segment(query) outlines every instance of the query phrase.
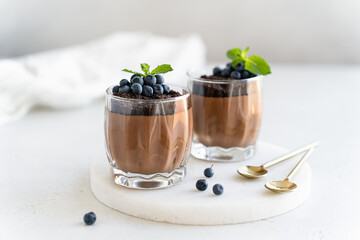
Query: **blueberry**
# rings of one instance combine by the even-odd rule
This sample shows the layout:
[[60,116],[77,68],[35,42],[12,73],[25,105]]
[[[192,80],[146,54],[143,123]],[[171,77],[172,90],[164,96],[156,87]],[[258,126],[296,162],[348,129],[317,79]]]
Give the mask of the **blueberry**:
[[153,88],[154,92],[154,94],[163,94],[164,92],[164,88],[159,84],[155,84]]
[[130,80],[132,83],[133,78],[136,77],[142,77],[136,74],[135,74],[131,76]]
[[119,90],[120,86],[116,85],[118,86],[114,86],[112,90],[113,95],[114,94],[119,92]]
[[171,91],[169,86],[167,85],[162,85],[162,86],[164,90],[164,94],[169,94],[170,92]]
[[156,78],[152,75],[147,75],[144,79],[144,81],[145,85],[154,86],[156,83]]
[[213,187],[213,192],[215,195],[219,195],[223,194],[224,190],[222,185],[220,184],[215,184]]
[[130,87],[128,85],[124,85],[119,88],[119,93],[126,93],[130,92]]
[[92,225],[94,224],[96,220],[96,216],[95,213],[91,212],[87,213],[86,213],[83,218],[84,223],[87,225]]
[[220,67],[216,67],[214,68],[213,69],[213,75],[216,76],[220,76],[222,71]]
[[143,88],[143,95],[148,97],[152,97],[153,95],[153,88],[151,86],[145,85]]
[[231,62],[226,64],[227,68],[231,69],[232,71],[233,67]]
[[207,189],[208,185],[207,181],[205,179],[201,179],[197,181],[196,184],[196,188],[200,191],[205,191]]
[[230,78],[237,79],[241,79],[241,73],[237,71],[232,71],[230,75]]
[[250,74],[250,78],[255,77],[258,75],[251,73]]
[[140,85],[144,85],[144,81],[142,77],[141,76],[137,76],[132,79],[132,83],[139,83]]
[[244,64],[245,63],[241,62],[236,65],[238,66],[235,66],[234,70],[235,68],[235,70],[240,72],[244,70]]
[[131,92],[134,94],[140,95],[142,93],[143,89],[143,87],[138,83],[133,83],[131,87]]
[[158,84],[164,84],[165,81],[163,76],[161,75],[157,75],[159,74],[155,75],[157,85]]
[[221,77],[228,78],[230,75],[232,70],[230,68],[226,68],[222,70],[221,73]]
[[246,70],[245,70],[241,72],[241,75],[243,79],[249,78],[250,76],[250,72],[249,72]]
[[130,82],[126,79],[123,79],[121,80],[119,85],[122,86],[130,84],[128,83]]
[[213,168],[212,170],[212,165],[210,168],[206,168],[204,171],[204,175],[209,178],[213,177],[214,173]]

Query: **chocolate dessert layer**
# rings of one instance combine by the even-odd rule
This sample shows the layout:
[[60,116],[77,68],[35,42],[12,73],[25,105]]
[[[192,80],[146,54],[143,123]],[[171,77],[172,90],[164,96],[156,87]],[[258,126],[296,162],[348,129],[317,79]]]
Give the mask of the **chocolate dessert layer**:
[[[185,156],[190,148],[192,139],[192,114],[191,107],[182,107],[181,111],[175,103],[171,103],[176,109],[171,115],[168,110],[166,115],[157,114],[147,115],[137,115],[121,114],[112,112],[107,109],[105,113],[108,118],[106,136],[108,143],[109,152],[117,167],[125,172],[145,174],[164,173],[169,173],[178,168],[184,165],[187,156]],[[184,101],[180,101],[184,104],[185,99]]]
[[261,121],[261,83],[257,81],[242,82],[239,87],[239,84],[213,84],[205,82],[197,82],[193,81],[193,91],[192,100],[194,132],[197,140],[206,146],[217,146],[225,148],[236,147],[246,147],[255,144],[260,129]]
[[[206,76],[204,75],[200,77],[208,82],[200,82],[195,81],[193,82],[192,91],[193,94],[210,97],[222,97],[245,96],[254,92],[258,90],[255,85],[250,83],[254,82],[253,78],[239,80],[214,76]],[[223,84],[219,83],[220,80]],[[211,83],[212,80],[215,83]]]
[[[165,115],[169,115],[186,110],[184,107],[191,108],[191,99],[187,97],[187,104],[185,104],[181,101],[173,101],[169,98],[173,98],[181,96],[181,94],[172,90],[169,95],[164,94],[160,95],[155,94],[153,97],[149,97],[127,93],[119,93],[113,96],[121,97],[124,100],[120,101],[117,99],[112,99],[108,107],[111,112],[126,115],[130,115],[132,116],[137,115],[142,116]],[[144,100],[141,104],[135,104],[133,99]],[[164,99],[166,102],[161,104],[156,100]],[[127,98],[130,101],[126,101]],[[165,100],[169,99],[169,102]]]

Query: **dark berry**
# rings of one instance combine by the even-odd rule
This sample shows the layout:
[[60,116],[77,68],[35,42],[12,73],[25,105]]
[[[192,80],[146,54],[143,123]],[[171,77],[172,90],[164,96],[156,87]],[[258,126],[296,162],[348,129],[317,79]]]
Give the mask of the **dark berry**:
[[250,74],[250,78],[255,77],[258,75],[251,73]]
[[87,213],[86,213],[83,218],[84,223],[87,225],[92,225],[94,224],[96,220],[96,216],[95,213],[91,212]]
[[213,177],[214,173],[214,169],[213,171],[212,167],[208,168],[207,167],[204,171],[204,175],[209,178]]
[[222,185],[220,184],[215,184],[213,187],[213,192],[215,195],[219,195],[223,194],[224,190]]
[[131,76],[130,80],[132,83],[133,78],[136,77],[142,77],[136,74],[135,74]]
[[120,86],[116,85],[118,86],[114,86],[112,90],[113,94],[120,92],[119,91]]
[[170,87],[167,85],[162,85],[164,92],[164,94],[169,94],[171,90],[170,91]]
[[132,79],[132,83],[139,83],[140,85],[144,85],[144,81],[142,77],[141,76],[137,76]]
[[220,67],[216,67],[214,68],[213,69],[213,75],[216,76],[220,76],[222,71]]
[[232,71],[233,67],[231,62],[226,64],[227,68],[231,69]]
[[130,87],[128,85],[124,85],[119,88],[119,93],[126,93],[130,92]]
[[130,82],[126,79],[123,79],[121,80],[119,85],[122,86],[130,84],[128,83]]
[[243,79],[246,79],[250,77],[250,72],[249,72],[246,70],[245,70],[241,72],[241,75]]
[[200,191],[205,191],[207,189],[208,185],[207,181],[205,179],[201,179],[197,181],[196,184],[196,188]]
[[133,83],[131,87],[131,91],[133,94],[140,95],[142,93],[143,89],[143,87],[138,83]]
[[222,70],[221,73],[221,77],[228,78],[230,76],[231,70],[230,68],[226,68]]
[[163,94],[164,92],[164,91],[163,87],[159,84],[155,84],[153,88],[154,92],[154,94]]
[[241,73],[237,71],[232,71],[230,75],[230,78],[237,79],[241,79]]
[[244,64],[245,63],[241,62],[236,65],[238,66],[235,66],[234,70],[235,68],[235,70],[240,72],[244,70]]
[[144,79],[144,81],[145,85],[154,86],[156,83],[156,78],[152,75],[147,75]]
[[148,97],[152,97],[153,95],[153,88],[150,86],[149,85],[145,85],[143,88],[143,95]]
[[159,74],[155,75],[156,80],[156,84],[164,84],[165,81],[163,76],[161,75],[157,75]]

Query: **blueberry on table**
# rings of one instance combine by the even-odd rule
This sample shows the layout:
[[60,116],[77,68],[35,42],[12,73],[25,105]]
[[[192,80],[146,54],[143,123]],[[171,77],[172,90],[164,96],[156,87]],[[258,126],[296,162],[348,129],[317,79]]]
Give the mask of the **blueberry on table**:
[[119,93],[126,93],[130,92],[130,87],[128,85],[124,85],[119,88]]
[[144,85],[144,81],[142,77],[141,76],[137,76],[132,79],[132,83],[137,83],[141,85]]
[[114,86],[112,90],[113,95],[114,94],[119,92],[119,90],[120,86]]
[[221,75],[221,71],[222,71],[220,67],[216,67],[214,68],[213,69],[213,75],[216,76],[220,76]]
[[131,91],[133,94],[140,95],[143,91],[143,87],[138,83],[133,83],[131,87]]
[[129,83],[130,82],[126,79],[122,79],[119,84],[121,86],[128,85]]
[[152,97],[153,95],[153,88],[150,86],[149,85],[145,85],[143,88],[143,95],[148,97]]
[[230,78],[237,79],[241,79],[241,73],[237,71],[232,71],[230,75]]
[[206,168],[204,171],[204,175],[209,178],[213,177],[214,173],[214,171],[212,167],[212,165],[210,168]]
[[154,92],[154,94],[163,94],[164,92],[164,91],[163,87],[159,84],[155,84],[153,88]]
[[245,63],[241,62],[237,64],[234,69],[235,69],[235,70],[240,72],[244,70],[244,64]]
[[170,91],[170,87],[167,85],[162,85],[164,92],[164,94],[169,94],[171,90]]
[[207,181],[205,179],[201,179],[197,181],[196,184],[196,188],[200,191],[205,191],[207,189],[208,185]]
[[83,218],[84,223],[87,225],[92,225],[94,224],[96,220],[96,216],[95,213],[91,212],[87,213],[86,213]]
[[241,72],[242,78],[245,79],[250,77],[250,72],[246,70],[245,70]]
[[156,78],[152,75],[147,75],[144,79],[144,81],[145,85],[154,86],[156,83]]
[[156,84],[164,84],[165,81],[163,76],[158,74],[155,75],[156,80]]
[[221,77],[228,78],[229,77],[232,70],[230,68],[226,68],[222,70],[221,73]]
[[215,195],[219,195],[223,194],[224,190],[222,185],[220,184],[215,184],[213,187],[213,192]]
[[232,63],[231,62],[226,64],[227,68],[232,69],[233,69]]

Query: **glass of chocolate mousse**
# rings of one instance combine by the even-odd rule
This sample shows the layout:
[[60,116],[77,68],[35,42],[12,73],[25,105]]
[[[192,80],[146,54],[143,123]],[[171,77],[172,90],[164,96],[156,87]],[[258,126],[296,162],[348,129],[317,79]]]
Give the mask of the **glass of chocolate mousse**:
[[188,86],[192,94],[193,124],[194,135],[191,153],[194,157],[205,160],[216,161],[239,161],[249,159],[254,155],[256,141],[260,130],[262,110],[262,75],[254,76],[244,79],[234,79],[220,74],[210,76],[206,75],[209,71],[203,71],[189,70],[188,75],[189,79]]
[[[189,156],[192,139],[192,122],[191,97],[189,89],[164,85],[161,93],[155,94],[161,88],[151,84],[151,77],[143,78],[134,75],[131,80],[124,85],[109,87],[106,92],[105,123],[106,152],[115,184],[130,188],[141,189],[156,189],[169,187],[183,180],[186,173],[186,164]],[[150,94],[144,90],[151,87],[154,92]],[[139,90],[139,94],[133,93]],[[162,93],[168,90],[167,94]],[[140,89],[138,81],[142,87]]]

